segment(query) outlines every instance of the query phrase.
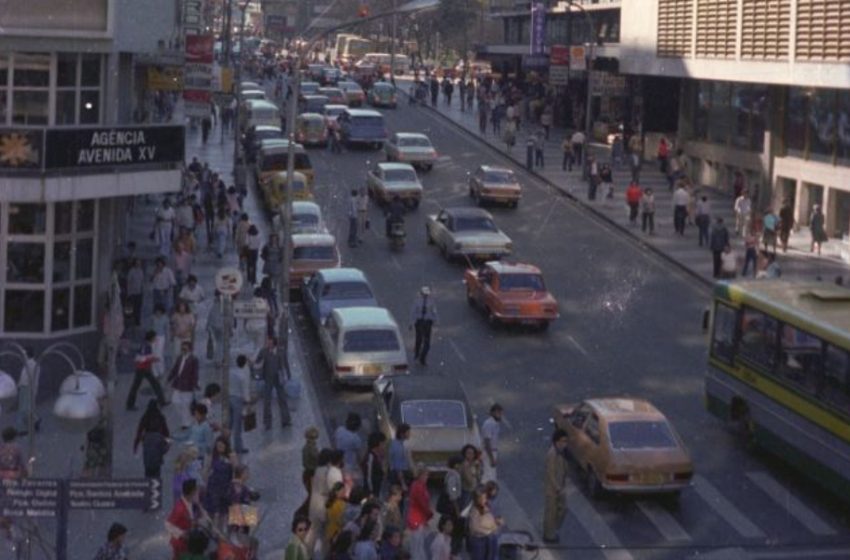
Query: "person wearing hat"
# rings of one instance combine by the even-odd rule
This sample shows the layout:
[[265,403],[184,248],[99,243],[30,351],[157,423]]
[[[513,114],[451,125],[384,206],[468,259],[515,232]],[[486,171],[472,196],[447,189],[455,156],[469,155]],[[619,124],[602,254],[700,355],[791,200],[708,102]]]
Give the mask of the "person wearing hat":
[[99,548],[94,560],[128,560],[128,555],[123,543],[128,530],[125,526],[119,523],[113,523],[108,530],[107,538],[107,542]]
[[430,348],[430,344],[432,328],[437,319],[437,312],[429,286],[423,286],[415,301],[411,310],[411,315],[410,328],[415,330],[415,337],[414,358],[419,359],[422,366],[427,365],[426,359]]

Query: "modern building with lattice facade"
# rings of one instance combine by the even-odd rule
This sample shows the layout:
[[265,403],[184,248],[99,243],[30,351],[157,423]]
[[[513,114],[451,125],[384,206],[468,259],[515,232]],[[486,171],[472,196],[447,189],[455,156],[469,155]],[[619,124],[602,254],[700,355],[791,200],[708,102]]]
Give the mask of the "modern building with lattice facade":
[[828,234],[832,237],[847,235],[850,228],[850,0],[642,0],[622,3],[620,72],[631,74],[681,78],[678,131],[670,131],[689,158],[691,178],[698,184],[730,189],[738,171],[758,197],[760,208],[777,207],[789,198],[793,203],[798,223],[806,226],[813,204],[821,204],[826,213]]

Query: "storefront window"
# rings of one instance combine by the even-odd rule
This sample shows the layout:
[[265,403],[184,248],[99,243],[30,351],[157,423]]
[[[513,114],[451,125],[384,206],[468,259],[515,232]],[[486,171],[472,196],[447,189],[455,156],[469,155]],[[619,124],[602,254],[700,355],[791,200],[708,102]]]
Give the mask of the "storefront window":
[[40,290],[6,290],[5,297],[4,331],[8,333],[40,333],[44,331],[44,316],[45,294]]
[[45,252],[43,243],[9,242],[7,246],[7,281],[11,283],[36,283],[40,284],[44,282],[44,274]]
[[91,232],[94,228],[94,201],[90,200],[77,202],[77,217],[76,232]]
[[48,98],[49,96],[47,91],[22,91],[15,88],[12,101],[13,105],[12,116],[12,123],[33,126],[47,125],[49,116],[48,107]]
[[724,82],[714,82],[712,85],[712,91],[711,106],[709,110],[708,127],[708,139],[712,142],[722,144],[726,144],[734,133],[735,114],[732,109],[731,100],[731,84]]
[[57,60],[57,87],[76,87],[77,78],[77,55],[68,53],[59,53]]
[[12,204],[9,208],[9,234],[41,234],[45,233],[46,219],[46,205],[42,204]]
[[51,331],[55,331],[68,330],[70,323],[70,288],[61,288],[59,289],[54,289],[52,294],[51,313]]
[[99,87],[101,83],[101,56],[85,54],[86,55],[82,55],[81,74],[81,86],[86,87]]
[[24,87],[48,87],[50,80],[50,54],[22,53],[16,53],[15,58],[13,83],[15,88]]
[[850,157],[850,90],[839,91],[837,137],[837,144],[838,156],[846,165]]
[[96,90],[89,91],[85,90],[81,92],[80,99],[79,120],[80,124],[97,124],[100,119],[100,92]]
[[93,259],[93,239],[82,239],[77,242],[76,247],[76,258],[75,279],[88,279],[92,277]]
[[61,90],[56,92],[56,105],[55,124],[60,125],[71,125],[76,124],[76,92],[72,90],[63,91]]
[[71,241],[56,241],[53,247],[53,282],[68,282],[71,278]]
[[74,292],[74,311],[73,324],[74,328],[89,327],[92,323],[92,285],[76,286]]
[[696,92],[694,123],[694,137],[699,140],[708,140],[708,119],[711,106],[711,83],[706,81],[701,81],[696,83]]
[[810,97],[807,124],[808,124],[809,150],[810,156],[814,159],[824,159],[831,160],[835,147],[837,122],[836,117],[836,92],[832,90],[823,90],[815,89]]
[[806,119],[808,104],[808,92],[812,90],[793,87],[789,91],[788,100],[786,110],[785,143],[787,150],[796,151],[801,153],[805,151],[806,126]]
[[67,234],[71,233],[72,229],[73,207],[73,202],[61,202],[55,204],[54,211],[54,233],[58,235]]

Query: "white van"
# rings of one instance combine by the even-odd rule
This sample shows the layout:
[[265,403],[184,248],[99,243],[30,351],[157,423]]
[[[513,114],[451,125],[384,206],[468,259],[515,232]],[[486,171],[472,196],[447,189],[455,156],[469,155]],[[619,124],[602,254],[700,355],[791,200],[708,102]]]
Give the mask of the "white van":
[[240,131],[244,131],[254,126],[279,126],[281,125],[279,108],[273,103],[265,100],[247,100],[243,102],[240,113]]

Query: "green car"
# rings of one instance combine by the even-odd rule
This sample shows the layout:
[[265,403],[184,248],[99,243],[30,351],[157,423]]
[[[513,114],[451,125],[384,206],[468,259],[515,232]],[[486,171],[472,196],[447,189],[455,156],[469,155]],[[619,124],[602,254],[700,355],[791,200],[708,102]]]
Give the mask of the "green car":
[[396,108],[397,102],[396,88],[390,84],[381,82],[379,82],[374,84],[369,92],[368,99],[371,106],[378,107],[385,107]]

